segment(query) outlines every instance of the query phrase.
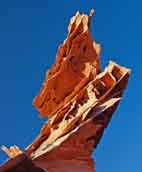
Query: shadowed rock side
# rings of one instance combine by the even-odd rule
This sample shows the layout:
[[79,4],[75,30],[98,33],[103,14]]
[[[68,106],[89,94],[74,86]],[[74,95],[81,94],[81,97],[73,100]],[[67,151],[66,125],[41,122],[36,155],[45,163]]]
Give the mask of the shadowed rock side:
[[48,120],[41,130],[38,136],[23,152],[16,146],[8,148],[4,146],[1,148],[9,155],[10,159],[6,163],[0,166],[0,170],[7,172],[42,172],[46,171],[51,172],[95,172],[95,166],[92,157],[92,152],[96,147],[116,108],[127,85],[128,79],[130,74],[130,70],[111,61],[103,72],[100,68],[100,61],[99,57],[100,53],[100,45],[95,43],[92,39],[89,28],[93,11],[91,11],[89,16],[77,13],[71,20],[68,29],[68,35],[65,41],[59,48],[57,54],[55,63],[47,74],[43,85],[39,93],[34,99],[33,103],[40,113],[41,117],[48,116]]

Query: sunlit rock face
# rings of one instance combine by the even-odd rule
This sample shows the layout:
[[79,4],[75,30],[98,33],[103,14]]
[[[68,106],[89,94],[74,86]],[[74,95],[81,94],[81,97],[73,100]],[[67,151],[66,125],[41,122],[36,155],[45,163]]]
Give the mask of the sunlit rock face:
[[0,166],[0,170],[7,172],[42,172],[46,171],[51,172],[95,172],[95,166],[92,157],[92,152],[96,147],[116,108],[127,85],[128,79],[130,74],[130,70],[117,64],[114,62],[110,61],[107,67],[102,71],[100,67],[100,56],[101,46],[94,41],[93,40],[90,31],[91,18],[93,14],[93,10],[91,10],[90,15],[81,14],[78,12],[71,19],[68,28],[68,35],[62,45],[60,45],[57,53],[55,62],[51,68],[46,74],[45,80],[38,95],[34,99],[33,104],[40,113],[41,118],[42,117],[48,116],[48,120],[43,127],[35,140],[23,152],[16,146],[8,148],[4,146],[1,148],[9,155],[10,159],[6,163]]

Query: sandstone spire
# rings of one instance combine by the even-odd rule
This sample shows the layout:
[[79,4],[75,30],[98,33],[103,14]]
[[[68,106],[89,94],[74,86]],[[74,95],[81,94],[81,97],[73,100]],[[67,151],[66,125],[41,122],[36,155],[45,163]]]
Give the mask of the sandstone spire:
[[47,73],[43,84],[38,95],[34,99],[33,104],[40,113],[41,118],[42,117],[48,116],[48,120],[43,127],[35,140],[22,152],[16,145],[9,148],[3,146],[2,149],[9,155],[10,159],[4,164],[0,166],[0,170],[7,172],[47,172],[91,172],[95,171],[95,166],[92,157],[92,152],[96,147],[116,108],[127,85],[127,82],[130,74],[130,70],[117,64],[114,62],[110,61],[107,67],[102,71],[100,67],[100,45],[93,40],[90,31],[90,26],[91,18],[94,12],[92,9],[90,15],[82,14],[78,12],[71,19],[68,28],[68,35],[64,42],[60,45],[57,53],[55,62],[51,68]]

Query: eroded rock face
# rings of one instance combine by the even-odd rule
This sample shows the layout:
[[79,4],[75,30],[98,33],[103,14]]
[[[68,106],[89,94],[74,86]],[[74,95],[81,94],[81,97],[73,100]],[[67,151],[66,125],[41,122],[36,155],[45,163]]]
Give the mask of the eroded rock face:
[[46,122],[37,138],[23,152],[15,146],[9,148],[3,147],[3,150],[11,157],[4,165],[0,166],[0,170],[11,172],[25,172],[29,171],[36,172],[44,171],[53,172],[95,172],[95,166],[92,157],[92,152],[96,147],[116,108],[127,85],[128,79],[130,74],[130,70],[113,62],[110,62],[103,72],[100,68],[100,45],[93,41],[89,28],[92,15],[92,10],[89,16],[77,12],[75,16],[71,20],[68,29],[68,35],[65,41],[59,48],[57,54],[55,63],[46,75],[44,83],[39,93],[35,98],[33,102],[34,105],[40,113],[41,117],[48,116],[48,121]]
[[57,111],[67,102],[92,78],[94,78],[99,71],[100,66],[99,53],[99,45],[93,42],[89,28],[90,17],[86,15],[80,15],[78,11],[75,16],[72,18],[68,28],[68,35],[66,39],[63,44],[59,47],[56,58],[56,62],[48,72],[45,79],[44,83],[38,96],[34,99],[33,104],[39,111],[42,117],[48,115],[49,117],[53,116],[56,111]]

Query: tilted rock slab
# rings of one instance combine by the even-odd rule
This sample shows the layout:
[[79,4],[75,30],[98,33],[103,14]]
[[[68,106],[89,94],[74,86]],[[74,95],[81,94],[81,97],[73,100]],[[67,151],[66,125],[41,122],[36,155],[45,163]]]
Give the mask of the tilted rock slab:
[[123,92],[127,85],[128,79],[130,74],[130,70],[117,64],[111,60],[103,72],[100,68],[100,45],[93,41],[89,28],[93,11],[91,11],[89,16],[77,12],[75,16],[71,20],[68,29],[68,36],[58,50],[55,63],[49,71],[47,72],[44,83],[39,93],[34,99],[33,104],[40,113],[41,118],[42,117],[48,116],[48,120],[43,127],[38,136],[23,152],[16,146],[8,148],[4,146],[1,148],[9,155],[10,159],[4,164],[0,166],[0,170],[7,172],[67,172],[95,172],[95,166],[92,157],[92,152],[96,147],[116,108],[121,99]]

